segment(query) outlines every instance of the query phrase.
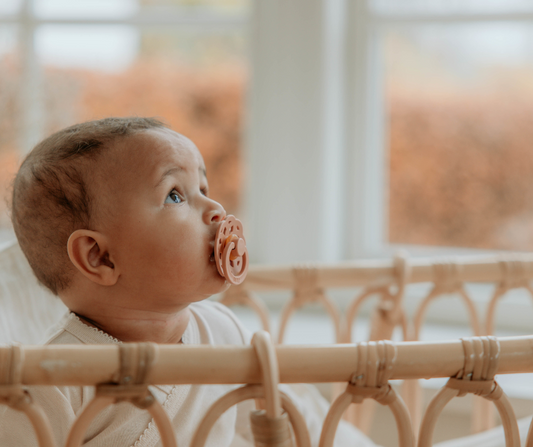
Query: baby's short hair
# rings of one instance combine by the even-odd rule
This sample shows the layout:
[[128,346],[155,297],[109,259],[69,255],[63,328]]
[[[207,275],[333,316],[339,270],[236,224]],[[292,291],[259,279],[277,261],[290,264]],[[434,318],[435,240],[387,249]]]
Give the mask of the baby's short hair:
[[68,287],[72,278],[73,268],[67,254],[67,242],[70,234],[77,229],[90,229],[91,219],[95,209],[94,198],[90,196],[88,187],[91,166],[104,151],[109,149],[115,140],[146,130],[165,127],[164,123],[152,118],[126,117],[124,118],[107,118],[75,125],[56,132],[39,143],[28,155],[23,162],[14,180],[11,207],[11,216],[14,229],[21,248],[38,280],[55,294]]

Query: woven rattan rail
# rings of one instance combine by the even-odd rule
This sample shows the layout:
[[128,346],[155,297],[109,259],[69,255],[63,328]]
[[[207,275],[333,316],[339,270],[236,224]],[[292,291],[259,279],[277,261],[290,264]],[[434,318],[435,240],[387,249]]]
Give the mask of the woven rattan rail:
[[[284,407],[295,430],[297,445],[307,447],[309,440],[305,427],[293,404],[277,396],[277,383],[326,382],[346,382],[345,390],[333,403],[322,430],[321,446],[331,446],[338,421],[350,403],[359,403],[368,397],[390,407],[395,417],[400,446],[415,446],[415,437],[407,408],[388,383],[392,379],[451,377],[446,385],[437,395],[426,411],[418,437],[418,446],[431,445],[433,427],[442,409],[451,398],[466,393],[475,393],[494,403],[504,423],[507,446],[520,446],[515,416],[507,398],[494,379],[495,374],[533,372],[533,336],[499,338],[491,337],[474,337],[448,342],[398,342],[383,341],[352,344],[304,346],[273,346],[266,331],[255,334],[252,346],[177,346],[146,344],[127,344],[111,346],[8,346],[0,348],[0,390],[1,402],[27,414],[35,428],[41,446],[50,447],[54,445],[45,414],[35,405],[25,387],[29,385],[92,385],[97,387],[96,399],[87,406],[74,424],[67,447],[80,445],[84,429],[100,410],[118,400],[127,400],[151,412],[157,424],[166,447],[176,445],[168,418],[146,388],[148,384],[244,384],[240,388],[221,398],[206,415],[199,427],[193,446],[201,447],[209,427],[226,408],[242,400],[263,397],[267,400],[267,421],[281,416],[280,407]],[[132,378],[127,386],[120,380],[125,374]],[[531,436],[526,446],[533,446]]]

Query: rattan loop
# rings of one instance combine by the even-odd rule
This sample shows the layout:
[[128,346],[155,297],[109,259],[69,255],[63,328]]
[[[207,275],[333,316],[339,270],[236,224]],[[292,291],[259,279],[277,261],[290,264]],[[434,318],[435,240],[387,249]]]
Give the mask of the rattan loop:
[[316,266],[303,264],[293,267],[294,287],[294,291],[292,299],[286,303],[282,310],[277,340],[277,343],[282,343],[287,325],[290,317],[296,310],[309,303],[318,302],[322,304],[331,318],[335,328],[335,336],[336,342],[340,343],[343,338],[343,323],[336,305],[329,299],[325,293],[323,288],[319,287],[319,270]]
[[277,418],[281,416],[281,400],[278,389],[279,383],[279,369],[275,349],[268,333],[264,331],[257,331],[252,338],[252,344],[255,350],[261,368],[262,378],[265,394],[266,412],[268,417],[273,418]]
[[319,447],[332,447],[336,430],[342,415],[351,403],[357,404],[362,403],[364,399],[371,398],[383,405],[387,405],[393,413],[396,423],[400,447],[414,447],[415,443],[415,439],[409,412],[402,399],[399,397],[388,383],[376,387],[364,386],[360,386],[353,383],[349,383],[345,391],[332,404],[324,421],[319,444]]
[[[232,391],[221,397],[211,406],[200,423],[197,428],[190,446],[193,447],[203,447],[206,441],[211,429],[220,416],[231,407],[245,400],[265,397],[265,391],[263,386],[257,385],[246,385]],[[296,407],[284,393],[280,393],[283,408],[288,414],[289,419],[292,426],[296,441],[298,447],[311,447],[309,433],[304,419]]]

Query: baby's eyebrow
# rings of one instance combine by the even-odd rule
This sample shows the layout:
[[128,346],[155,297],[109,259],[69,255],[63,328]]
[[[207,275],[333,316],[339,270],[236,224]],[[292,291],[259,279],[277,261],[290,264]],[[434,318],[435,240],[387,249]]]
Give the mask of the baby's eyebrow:
[[205,177],[207,178],[206,169],[205,167],[199,167],[200,174],[201,172],[204,176]]
[[163,173],[159,180],[155,186],[156,188],[168,177],[178,172],[184,170],[180,167],[172,167]]

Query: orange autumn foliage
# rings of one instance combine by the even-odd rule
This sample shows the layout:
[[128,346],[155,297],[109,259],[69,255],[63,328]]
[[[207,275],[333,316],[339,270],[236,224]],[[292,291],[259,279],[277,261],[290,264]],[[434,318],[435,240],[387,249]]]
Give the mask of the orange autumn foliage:
[[533,150],[531,144],[533,140],[533,103],[528,95],[511,97],[505,90],[495,94],[439,95],[417,100],[411,95],[403,95],[396,91],[390,97],[390,241],[405,243],[519,250],[533,250]]
[[[533,103],[528,95],[510,97],[507,92],[489,95],[430,94],[419,100],[397,88],[389,92],[390,191],[389,198],[389,240],[396,243],[533,250],[533,153],[530,147],[533,135]],[[157,116],[195,142],[205,158],[213,198],[220,201],[230,213],[238,213],[242,190],[244,169],[241,152],[246,70],[237,66],[198,69],[159,59],[144,58],[123,72],[116,74],[98,72],[51,69],[46,70],[46,129],[48,133],[76,122],[108,116]],[[16,131],[6,125],[0,141],[0,181],[6,186],[16,169],[17,159],[14,153]],[[3,124],[12,122],[12,114],[7,114]],[[10,77],[8,72],[2,78],[3,85]]]

